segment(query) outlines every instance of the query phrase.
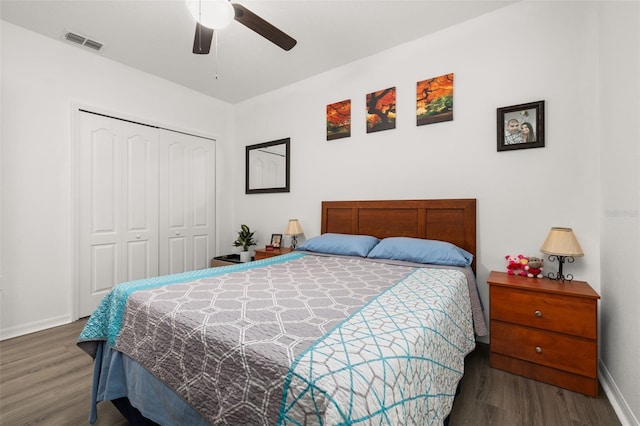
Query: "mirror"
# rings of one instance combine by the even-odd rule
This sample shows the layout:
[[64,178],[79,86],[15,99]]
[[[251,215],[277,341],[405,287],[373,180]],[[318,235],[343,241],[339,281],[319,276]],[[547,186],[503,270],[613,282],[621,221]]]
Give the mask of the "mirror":
[[290,179],[289,175],[290,163],[290,138],[289,138],[258,144],[246,146],[246,194],[259,193],[267,193],[290,192]]

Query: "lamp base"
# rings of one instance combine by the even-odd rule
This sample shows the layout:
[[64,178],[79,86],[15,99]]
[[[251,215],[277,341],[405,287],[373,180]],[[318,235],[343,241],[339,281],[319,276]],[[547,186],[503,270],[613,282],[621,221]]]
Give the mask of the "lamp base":
[[559,263],[559,269],[557,275],[552,272],[547,274],[547,278],[554,280],[560,280],[563,282],[568,281],[572,281],[574,277],[570,274],[564,275],[563,272],[563,265],[565,262],[569,263],[573,263],[575,259],[571,256],[549,255],[548,259],[552,262],[557,259]]
[[294,251],[297,245],[297,239],[296,235],[292,235],[291,240],[291,244],[290,248]]

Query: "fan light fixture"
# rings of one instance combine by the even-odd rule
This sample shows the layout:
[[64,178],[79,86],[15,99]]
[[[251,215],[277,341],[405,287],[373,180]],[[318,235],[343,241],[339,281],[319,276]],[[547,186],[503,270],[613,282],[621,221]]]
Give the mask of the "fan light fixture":
[[203,26],[212,29],[221,29],[229,25],[234,18],[235,14],[234,9],[229,0],[186,0],[187,8],[195,20]]

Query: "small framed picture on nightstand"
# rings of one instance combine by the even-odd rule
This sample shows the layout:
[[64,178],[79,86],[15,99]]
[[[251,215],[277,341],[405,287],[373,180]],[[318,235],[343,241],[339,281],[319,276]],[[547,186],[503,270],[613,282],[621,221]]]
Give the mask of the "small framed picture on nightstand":
[[273,248],[281,248],[282,234],[272,234],[271,239],[271,244],[269,245],[273,246]]

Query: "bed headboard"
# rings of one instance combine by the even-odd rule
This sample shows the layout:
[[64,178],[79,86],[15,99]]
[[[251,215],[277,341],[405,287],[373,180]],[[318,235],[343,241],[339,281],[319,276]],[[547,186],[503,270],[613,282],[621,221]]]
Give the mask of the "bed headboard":
[[471,267],[476,271],[476,199],[440,199],[438,200],[391,200],[369,201],[323,201],[322,206],[321,233],[335,233],[365,235],[370,235],[380,238],[399,236],[448,241],[466,250],[475,256]]

